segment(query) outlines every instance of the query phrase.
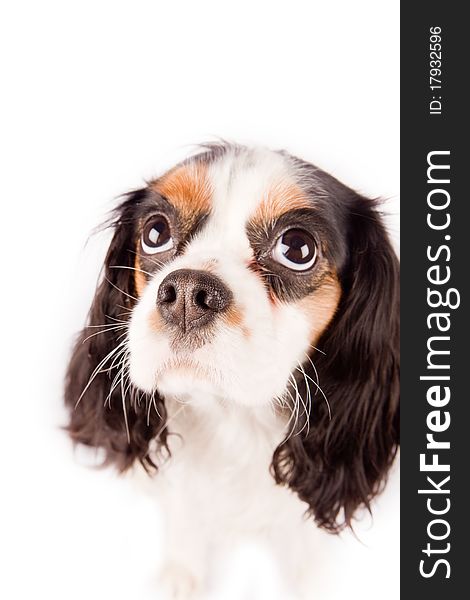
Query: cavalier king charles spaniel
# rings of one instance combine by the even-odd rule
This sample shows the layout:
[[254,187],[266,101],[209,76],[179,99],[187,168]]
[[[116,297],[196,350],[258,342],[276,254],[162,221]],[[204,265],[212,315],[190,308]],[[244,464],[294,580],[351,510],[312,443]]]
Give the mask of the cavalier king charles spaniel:
[[350,525],[358,507],[370,509],[371,500],[383,487],[398,446],[399,370],[399,267],[375,201],[361,196],[322,170],[285,152],[222,143],[202,146],[200,151],[142,188],[125,195],[110,222],[114,233],[86,325],[75,346],[67,374],[65,398],[70,416],[68,431],[75,442],[102,449],[106,459],[121,471],[140,464],[151,476],[166,514],[167,535],[165,562],[161,572],[169,598],[193,598],[203,593],[211,555],[233,545],[240,536],[253,535],[269,544],[285,575],[300,597],[311,598],[309,538],[315,525],[335,534]]

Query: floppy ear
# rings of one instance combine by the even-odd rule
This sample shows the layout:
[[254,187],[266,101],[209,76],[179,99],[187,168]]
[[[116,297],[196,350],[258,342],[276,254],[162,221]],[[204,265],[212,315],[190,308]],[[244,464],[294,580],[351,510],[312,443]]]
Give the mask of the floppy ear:
[[311,382],[317,378],[311,363],[303,366],[311,379],[299,379],[298,384],[302,395],[307,398],[306,384],[311,385],[310,394],[314,400],[308,429],[291,436],[276,449],[272,465],[276,482],[289,485],[310,508],[310,512],[319,526],[335,533],[350,525],[355,511],[361,505],[370,510],[370,501],[381,489],[397,450],[399,435],[399,273],[398,262],[373,201],[355,195],[349,209],[348,257],[340,275],[343,295],[335,317],[316,345],[326,354],[315,352],[311,357],[319,376],[319,381],[331,408],[331,420],[327,403]]
[[107,253],[102,275],[88,316],[87,325],[80,334],[73,350],[66,377],[65,402],[69,409],[70,418],[67,430],[75,442],[103,449],[105,453],[105,463],[113,463],[122,471],[131,466],[136,459],[147,469],[156,467],[149,453],[149,443],[155,439],[159,448],[166,447],[166,413],[163,400],[156,395],[150,397],[133,388],[127,376],[127,351],[126,346],[127,324],[136,294],[133,271],[135,255],[135,212],[145,193],[144,189],[128,195],[116,211],[116,217],[112,223],[114,235]]

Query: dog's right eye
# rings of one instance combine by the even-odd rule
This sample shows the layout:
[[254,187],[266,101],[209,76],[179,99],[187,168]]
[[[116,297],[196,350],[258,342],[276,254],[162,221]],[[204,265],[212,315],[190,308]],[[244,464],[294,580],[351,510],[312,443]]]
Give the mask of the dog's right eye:
[[158,215],[146,224],[143,230],[141,240],[141,244],[143,251],[147,254],[154,254],[164,252],[173,248],[174,245],[170,227],[168,220],[162,215]]
[[279,263],[294,271],[305,271],[311,268],[317,259],[317,247],[314,239],[309,233],[301,229],[294,228],[286,231],[279,237],[272,252],[272,257]]

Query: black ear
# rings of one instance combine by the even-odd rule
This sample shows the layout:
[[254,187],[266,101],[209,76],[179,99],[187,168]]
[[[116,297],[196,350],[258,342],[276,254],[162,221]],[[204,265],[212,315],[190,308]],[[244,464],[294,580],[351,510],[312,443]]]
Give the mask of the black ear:
[[331,408],[331,415],[326,401],[311,382],[317,378],[311,364],[303,365],[309,378],[298,380],[300,392],[307,399],[306,385],[311,386],[310,393],[314,401],[310,417],[309,428],[299,429],[278,447],[273,458],[273,470],[277,482],[289,485],[309,507],[318,525],[333,533],[349,525],[357,508],[362,505],[370,510],[370,500],[380,491],[396,453],[399,436],[399,265],[374,202],[355,195],[348,209],[348,257],[340,274],[343,296],[334,319],[315,346],[326,353],[314,352],[311,357],[319,376],[319,382]]
[[65,399],[70,417],[67,429],[73,441],[105,450],[105,463],[114,463],[121,470],[127,469],[137,459],[147,468],[156,467],[149,451],[150,441],[155,440],[157,447],[166,448],[166,413],[163,401],[157,394],[150,397],[133,388],[129,381],[125,367],[127,359],[126,348],[127,322],[136,300],[136,294],[133,271],[136,245],[135,233],[136,211],[145,194],[145,189],[128,195],[118,208],[111,224],[114,234],[106,256],[104,267],[88,317],[87,325],[80,334],[74,348],[66,376]]

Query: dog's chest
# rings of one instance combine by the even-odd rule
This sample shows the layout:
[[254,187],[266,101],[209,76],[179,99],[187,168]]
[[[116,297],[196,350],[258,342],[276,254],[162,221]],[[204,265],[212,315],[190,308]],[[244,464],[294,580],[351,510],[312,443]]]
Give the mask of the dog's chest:
[[215,404],[211,406],[176,408],[179,413],[172,418],[170,430],[178,434],[170,437],[171,458],[165,466],[162,483],[165,488],[165,496],[172,505],[191,504],[193,510],[213,521],[230,522],[235,530],[248,530],[270,527],[274,512],[284,509],[286,504],[301,504],[289,491],[276,485],[270,473],[270,467],[274,450],[284,437],[285,424],[271,413],[258,413],[252,409],[226,407]]

